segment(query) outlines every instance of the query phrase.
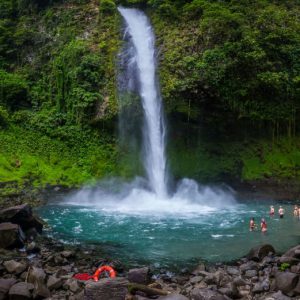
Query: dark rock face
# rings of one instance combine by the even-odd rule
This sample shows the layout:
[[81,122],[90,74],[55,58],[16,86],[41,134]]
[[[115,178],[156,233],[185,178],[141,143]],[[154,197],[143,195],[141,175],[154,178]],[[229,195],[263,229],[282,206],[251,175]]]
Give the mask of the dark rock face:
[[127,279],[121,278],[115,278],[113,279],[109,278],[105,278],[107,279],[102,279],[97,282],[92,282],[87,284],[85,289],[84,296],[84,300],[124,300],[128,291],[127,287],[128,283]]
[[261,260],[270,253],[271,253],[275,254],[275,250],[272,245],[268,244],[263,244],[265,245],[262,245],[255,247],[251,249],[247,256],[248,259],[256,261],[260,261]]
[[130,269],[127,276],[129,281],[134,283],[147,284],[150,282],[150,275],[149,268],[147,267],[142,268]]
[[40,234],[42,232],[43,224],[42,220],[41,220],[37,217],[33,216],[31,208],[28,204],[23,204],[16,206],[7,208],[0,211],[0,222],[9,222],[20,225],[21,229],[25,231],[31,228],[35,228]]
[[24,244],[25,236],[18,224],[13,224],[9,222],[5,222],[0,224],[0,248],[11,249],[15,247],[22,247]]

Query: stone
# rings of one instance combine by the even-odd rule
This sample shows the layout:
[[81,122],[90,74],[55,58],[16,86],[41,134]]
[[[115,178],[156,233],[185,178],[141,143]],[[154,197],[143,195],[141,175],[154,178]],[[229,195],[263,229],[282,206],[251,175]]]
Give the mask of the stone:
[[240,277],[238,277],[233,280],[233,281],[236,286],[243,286],[247,285],[247,281],[246,281],[242,278]]
[[255,283],[255,284],[252,290],[253,293],[259,293],[268,291],[270,287],[270,283],[268,279],[266,279],[260,282]]
[[199,264],[196,268],[196,269],[191,272],[191,274],[196,276],[200,274],[199,272],[204,271],[206,271],[206,268],[204,264]]
[[61,279],[54,276],[49,276],[48,280],[47,281],[47,287],[51,292],[51,290],[60,289],[58,288],[62,287],[63,283]]
[[16,261],[15,260],[11,260],[9,261],[5,261],[3,264],[6,269],[9,273],[20,274],[26,270],[27,269],[27,265],[24,264]]
[[183,295],[179,294],[169,294],[171,295],[163,296],[162,296],[156,299],[163,300],[188,300],[188,298]]
[[205,289],[194,288],[190,294],[190,299],[193,300],[228,300],[228,298],[226,296],[222,295],[217,292],[207,288]]
[[257,263],[253,261],[249,261],[245,263],[240,266],[240,269],[242,273],[244,273],[248,270],[258,270],[259,267]]
[[127,276],[129,281],[130,282],[142,284],[146,284],[147,285],[150,281],[150,271],[148,267],[142,267],[144,268],[140,268],[130,269]]
[[298,264],[300,261],[300,254],[299,256],[300,245],[297,246],[290,249],[286,252],[280,257],[280,263],[288,263],[292,265],[293,264]]
[[293,290],[294,294],[296,295],[300,295],[300,280],[298,280],[298,282],[294,289]]
[[25,282],[20,282],[15,284],[10,288],[9,293],[9,299],[12,300],[21,300],[31,299],[30,284],[29,284]]
[[296,287],[298,283],[299,277],[297,274],[289,272],[277,272],[275,277],[275,281],[276,287],[277,289],[282,291],[285,295],[286,294],[290,292]]
[[196,277],[192,277],[189,281],[190,283],[195,284],[200,282],[204,279],[203,278],[202,276],[194,276]]
[[50,295],[51,295],[49,290],[44,283],[40,282],[39,282],[35,284],[34,287],[33,295],[34,299],[42,299],[50,297]]
[[35,285],[39,283],[44,283],[46,277],[46,273],[45,272],[42,268],[32,267],[31,267],[28,274],[28,281],[29,283],[33,283]]
[[240,298],[240,295],[239,290],[238,290],[236,285],[232,283],[231,283],[226,286],[228,287],[225,287],[218,289],[219,292],[229,297],[234,299],[239,298]]
[[74,252],[72,251],[66,250],[60,253],[62,257],[66,258],[70,258],[74,256]]
[[261,260],[270,253],[271,253],[275,254],[275,250],[273,246],[269,244],[265,244],[263,245],[262,245],[252,248],[249,252],[247,256],[248,259],[250,260],[259,261]]
[[124,278],[105,278],[103,279],[102,279],[97,282],[88,282],[85,288],[84,296],[84,300],[124,300],[126,295],[128,291],[128,285],[129,281]]
[[245,273],[245,277],[249,278],[256,277],[258,274],[257,270],[247,270]]
[[240,274],[240,272],[238,268],[236,267],[227,267],[227,268],[226,270],[229,275],[231,275],[236,276]]
[[6,279],[0,278],[0,298],[1,300],[6,298],[7,293],[8,293],[10,288],[17,282],[17,280],[12,278]]
[[18,224],[13,224],[9,222],[5,222],[0,224],[0,248],[8,249],[17,248],[23,247],[25,238],[25,236]]
[[275,293],[271,293],[264,296],[263,300],[290,300],[291,298],[281,293],[283,292],[279,291]]

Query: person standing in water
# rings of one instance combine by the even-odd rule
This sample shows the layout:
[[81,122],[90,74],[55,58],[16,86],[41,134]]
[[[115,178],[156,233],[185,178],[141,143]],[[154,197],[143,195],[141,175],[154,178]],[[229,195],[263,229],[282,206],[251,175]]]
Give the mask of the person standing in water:
[[261,230],[263,233],[267,232],[267,224],[264,218],[262,218],[261,221]]
[[294,213],[293,211],[294,217],[298,217],[299,215],[299,209],[297,205],[295,205],[294,208]]
[[254,230],[256,226],[254,218],[252,217],[250,221],[249,229],[250,231],[254,231]]
[[272,204],[270,207],[270,213],[269,211],[270,216],[274,216],[275,212],[274,206]]
[[280,206],[278,211],[280,219],[281,218],[285,217],[284,216],[284,208],[283,210],[282,206]]

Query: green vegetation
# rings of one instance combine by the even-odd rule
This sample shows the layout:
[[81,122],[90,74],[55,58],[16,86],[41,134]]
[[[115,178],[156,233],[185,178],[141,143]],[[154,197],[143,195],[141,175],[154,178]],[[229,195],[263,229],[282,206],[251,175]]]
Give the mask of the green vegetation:
[[[200,0],[71,0],[65,1],[17,0],[0,0],[0,181],[15,181],[21,184],[26,180],[37,186],[51,184],[77,185],[115,174],[128,177],[142,172],[136,153],[127,149],[118,150],[115,133],[118,108],[116,88],[116,57],[121,44],[120,37],[121,21],[116,9],[119,4],[138,7],[145,9],[151,18],[156,33],[159,52],[159,74],[169,127],[169,143],[170,167],[175,177],[190,176],[203,181],[228,180],[299,179],[300,161],[299,115],[300,93],[300,5],[299,1],[257,0],[230,0],[226,1]],[[126,101],[127,113],[139,115],[135,97]]]

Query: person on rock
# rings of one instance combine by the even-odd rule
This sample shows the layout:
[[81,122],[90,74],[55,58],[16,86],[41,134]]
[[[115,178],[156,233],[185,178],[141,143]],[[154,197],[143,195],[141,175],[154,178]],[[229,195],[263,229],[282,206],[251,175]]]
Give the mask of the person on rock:
[[270,216],[274,216],[275,212],[274,206],[272,204],[270,207],[270,213],[269,211]]
[[253,217],[252,217],[250,221],[249,229],[250,231],[254,231],[256,227],[255,221]]
[[267,232],[267,224],[264,218],[262,218],[261,223],[261,230],[263,233]]
[[278,211],[280,219],[281,218],[285,217],[284,216],[284,208],[283,210],[282,206],[280,206]]

